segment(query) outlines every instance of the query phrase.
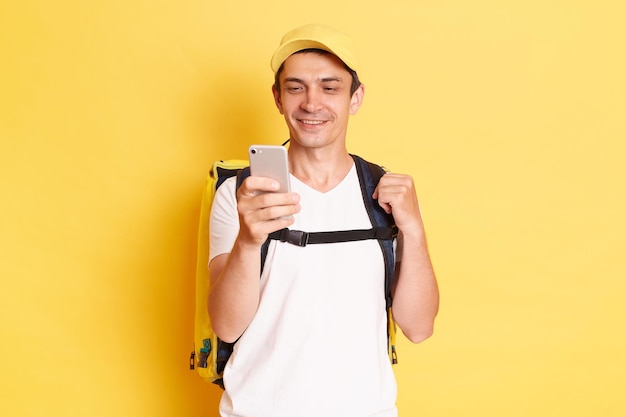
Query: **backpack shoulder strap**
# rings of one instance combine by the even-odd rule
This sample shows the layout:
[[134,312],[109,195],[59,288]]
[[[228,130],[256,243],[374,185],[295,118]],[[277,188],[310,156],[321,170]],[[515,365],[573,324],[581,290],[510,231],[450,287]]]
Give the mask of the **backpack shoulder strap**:
[[[238,171],[237,175],[236,186],[237,191],[241,185],[246,178],[250,176],[250,167],[248,166]],[[270,240],[269,237],[263,244],[261,248],[261,272],[264,267],[265,260],[267,256]]]
[[[382,167],[367,161],[355,155],[351,155],[354,159],[361,186],[362,194],[367,212],[374,227],[390,227],[394,232],[394,238],[397,234],[398,230],[392,215],[385,212],[379,204],[372,197],[380,179],[387,171]],[[390,358],[392,364],[397,364],[396,339],[396,335],[397,331],[392,312],[392,292],[393,280],[395,272],[395,257],[393,245],[393,240],[386,240],[378,239],[383,254],[385,266],[385,295],[387,315],[387,333],[388,351]]]
[[[354,160],[361,187],[363,200],[371,222],[374,227],[392,228],[397,235],[397,229],[392,215],[385,212],[383,209],[372,196],[377,186],[380,179],[387,171],[380,166],[367,161],[356,155],[351,155]],[[393,240],[385,240],[379,239],[378,241],[382,249],[385,265],[385,295],[387,308],[391,307],[392,301],[391,292],[395,267],[395,260],[393,246]]]
[[236,185],[236,189],[239,189],[245,179],[250,176],[250,167],[248,166],[242,169],[238,170],[237,175]]

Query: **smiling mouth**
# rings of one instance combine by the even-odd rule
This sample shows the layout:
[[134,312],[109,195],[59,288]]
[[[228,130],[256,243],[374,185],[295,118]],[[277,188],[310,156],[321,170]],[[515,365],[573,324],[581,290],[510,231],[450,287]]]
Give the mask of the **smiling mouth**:
[[320,125],[324,123],[324,121],[322,120],[313,120],[303,119],[299,119],[299,120],[302,124],[309,125]]

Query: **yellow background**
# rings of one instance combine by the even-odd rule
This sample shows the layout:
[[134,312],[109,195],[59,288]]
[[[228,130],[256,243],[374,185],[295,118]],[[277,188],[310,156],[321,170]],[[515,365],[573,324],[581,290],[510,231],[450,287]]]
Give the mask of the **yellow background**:
[[366,94],[364,107],[352,120],[348,143],[353,152],[415,177],[442,294],[441,311],[433,338],[421,345],[400,342],[398,375],[400,416],[622,416],[626,414],[625,262],[626,38],[624,2],[616,0],[444,1],[393,0],[380,2],[322,0],[315,2],[112,0],[106,2],[22,0],[0,2],[0,275],[1,279],[0,416],[215,416],[220,390],[204,383],[186,367],[192,341],[195,234],[203,182],[213,159],[243,157],[250,142],[281,143],[287,133],[271,99],[269,59],[282,34],[296,25],[321,21],[351,33],[361,54]]

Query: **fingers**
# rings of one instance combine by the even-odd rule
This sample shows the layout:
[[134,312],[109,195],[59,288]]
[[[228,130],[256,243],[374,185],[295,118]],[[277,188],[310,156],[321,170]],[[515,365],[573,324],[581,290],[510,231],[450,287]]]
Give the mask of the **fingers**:
[[237,191],[237,196],[238,204],[251,211],[262,210],[266,210],[267,218],[273,218],[285,215],[278,207],[291,206],[299,202],[299,196],[295,193],[281,193],[277,192],[280,186],[278,182],[272,179],[263,177],[254,177],[250,176],[241,185]]
[[380,180],[373,196],[383,203],[390,203],[394,202],[397,204],[403,202],[408,199],[413,199],[415,196],[415,190],[412,178],[408,175],[394,174],[385,174]]
[[248,177],[242,184],[237,192],[238,208],[240,220],[240,238],[260,244],[266,240],[268,233],[290,226],[294,221],[293,215],[300,211],[299,195],[295,193],[277,193],[278,183],[272,179],[259,177]]
[[265,192],[275,192],[279,190],[280,184],[276,181],[270,178],[253,176],[248,176],[243,182],[237,191],[239,196],[245,196],[252,197]]
[[406,175],[387,173],[381,178],[372,198],[377,198],[380,206],[388,213],[392,213],[398,225],[410,223],[419,218],[419,208],[414,183],[412,177]]

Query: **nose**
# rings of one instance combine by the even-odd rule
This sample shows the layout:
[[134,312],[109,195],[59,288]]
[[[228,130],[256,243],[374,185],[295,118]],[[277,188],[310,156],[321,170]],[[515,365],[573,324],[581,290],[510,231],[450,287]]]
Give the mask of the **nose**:
[[322,108],[322,102],[320,93],[314,89],[308,89],[304,97],[302,105],[301,104],[302,109],[310,113],[314,113],[318,111]]

